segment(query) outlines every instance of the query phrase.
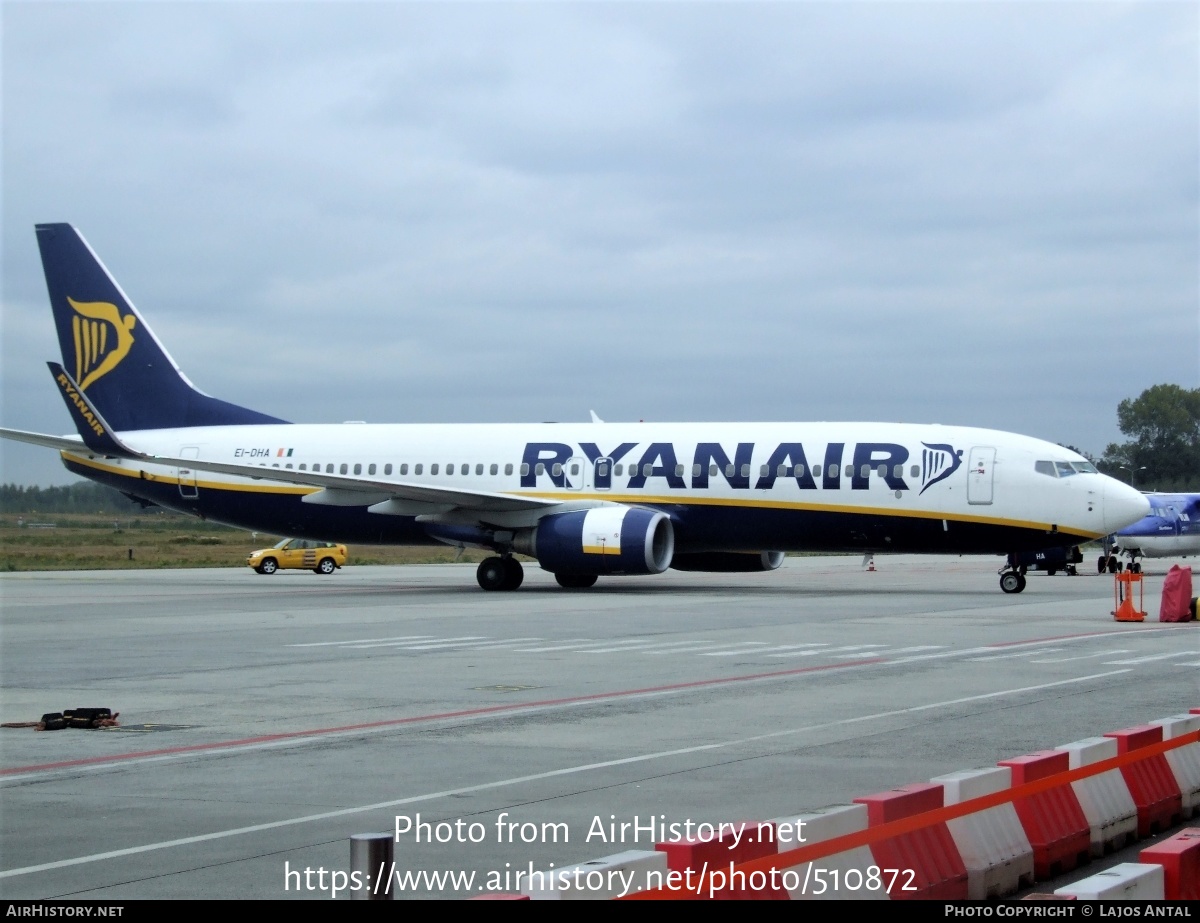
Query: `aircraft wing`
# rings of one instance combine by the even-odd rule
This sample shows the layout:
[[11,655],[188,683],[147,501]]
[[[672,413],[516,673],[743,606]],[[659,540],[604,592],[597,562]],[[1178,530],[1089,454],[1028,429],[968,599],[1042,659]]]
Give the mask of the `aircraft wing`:
[[71,452],[89,451],[96,454],[191,470],[197,470],[321,489],[303,498],[305,502],[337,506],[374,506],[396,500],[410,508],[379,511],[406,514],[434,514],[457,510],[497,513],[530,511],[561,506],[560,501],[503,493],[446,488],[292,469],[161,455],[131,445],[113,430],[60,364],[50,361],[49,367],[82,437],[78,440],[2,429],[0,435]]
[[124,447],[131,453],[130,457],[153,464],[177,467],[282,483],[323,488],[321,492],[305,499],[311,502],[343,506],[371,505],[389,499],[404,500],[444,507],[484,512],[514,512],[549,508],[561,505],[561,501],[503,493],[435,487],[426,485],[382,480],[367,477],[331,474],[246,464],[227,463],[148,454],[138,451],[125,442]]

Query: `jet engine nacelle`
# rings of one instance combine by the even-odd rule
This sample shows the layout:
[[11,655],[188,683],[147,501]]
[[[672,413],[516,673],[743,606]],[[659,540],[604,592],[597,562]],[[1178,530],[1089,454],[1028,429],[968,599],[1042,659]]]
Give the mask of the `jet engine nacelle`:
[[675,555],[670,565],[672,569],[683,571],[725,573],[740,573],[770,571],[780,568],[785,556],[783,552],[765,551],[760,553],[706,552],[688,553]]
[[674,551],[674,531],[670,518],[662,512],[630,507],[612,506],[547,516],[540,520],[535,528],[518,536],[513,549],[537,558],[541,568],[552,572],[585,575],[636,574],[656,574],[664,572],[671,564]]

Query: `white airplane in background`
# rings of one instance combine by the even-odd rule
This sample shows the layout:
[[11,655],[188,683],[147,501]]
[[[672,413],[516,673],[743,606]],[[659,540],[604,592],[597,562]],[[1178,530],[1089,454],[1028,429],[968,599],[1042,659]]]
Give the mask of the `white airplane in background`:
[[[1082,456],[1052,443],[990,429],[885,423],[631,423],[431,425],[294,424],[211,397],[193,387],[79,233],[67,223],[36,228],[63,360],[50,368],[80,434],[61,437],[2,428],[0,436],[59,449],[66,468],[144,501],[243,528],[302,538],[373,544],[444,544],[493,550],[477,571],[484,590],[515,590],[524,574],[515,553],[533,557],[566,588],[588,588],[602,575],[659,574],[669,569],[722,572],[773,570],[788,551],[1010,553],[1073,545],[1107,535],[1145,516],[1150,505],[1138,491],[1100,473]],[[1021,592],[1026,579],[1009,566],[1000,575],[1004,592]]]
[[1131,569],[1139,573],[1142,567],[1138,557],[1152,558],[1183,557],[1200,554],[1200,493],[1146,493],[1151,509],[1149,515],[1110,536],[1108,542],[1113,547],[1109,554],[1102,554],[1098,560],[1098,570],[1114,572],[1120,569],[1119,554],[1129,555]]

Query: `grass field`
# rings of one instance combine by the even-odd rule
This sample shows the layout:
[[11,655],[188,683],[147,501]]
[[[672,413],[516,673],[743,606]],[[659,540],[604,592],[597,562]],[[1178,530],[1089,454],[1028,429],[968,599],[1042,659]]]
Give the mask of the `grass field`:
[[[127,569],[192,567],[245,567],[249,552],[275,544],[282,536],[251,532],[208,523],[175,513],[155,512],[126,516],[110,514],[74,515],[6,515],[0,518],[0,571]],[[418,547],[350,546],[348,565],[447,563],[456,560],[456,549],[444,546]],[[468,549],[457,560],[474,563],[486,557],[484,552]]]

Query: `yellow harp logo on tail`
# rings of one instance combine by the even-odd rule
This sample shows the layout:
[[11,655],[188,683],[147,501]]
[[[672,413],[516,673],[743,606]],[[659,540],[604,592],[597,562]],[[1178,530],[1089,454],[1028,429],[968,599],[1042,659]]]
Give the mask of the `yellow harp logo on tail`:
[[128,354],[134,342],[132,331],[137,319],[132,313],[123,317],[116,305],[105,302],[78,302],[68,296],[67,300],[76,313],[72,320],[76,363],[75,378],[81,392],[116,367]]

